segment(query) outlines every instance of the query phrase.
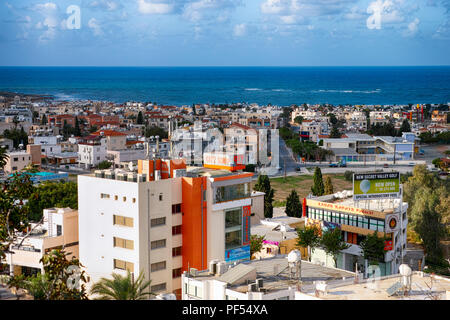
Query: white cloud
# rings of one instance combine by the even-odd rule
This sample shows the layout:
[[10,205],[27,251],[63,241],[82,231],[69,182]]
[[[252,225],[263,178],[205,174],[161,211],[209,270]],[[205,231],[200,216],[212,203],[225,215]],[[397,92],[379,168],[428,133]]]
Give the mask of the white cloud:
[[236,25],[235,24],[233,31],[234,36],[239,37],[245,36],[247,33],[247,25],[244,23]]
[[149,0],[148,2],[144,0],[138,0],[138,9],[140,13],[147,14],[169,14],[174,12],[175,6],[173,3],[168,3],[163,1],[153,0]]
[[108,11],[114,11],[118,9],[122,8],[122,5],[119,3],[115,1],[109,0],[94,0],[96,1],[92,1],[89,5],[89,7],[93,8],[100,9]]
[[404,35],[412,37],[412,36],[416,35],[419,30],[419,26],[420,20],[417,18],[416,17],[413,21],[408,24],[408,26],[407,30]]
[[101,27],[98,22],[95,18],[91,18],[88,23],[88,27],[93,30],[93,34],[96,36],[102,36],[104,33]]

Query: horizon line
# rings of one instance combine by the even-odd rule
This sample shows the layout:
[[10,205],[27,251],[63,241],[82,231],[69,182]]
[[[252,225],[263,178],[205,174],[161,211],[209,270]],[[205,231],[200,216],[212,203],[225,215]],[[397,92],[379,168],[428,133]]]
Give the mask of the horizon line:
[[331,67],[336,68],[345,67],[343,68],[360,67],[371,67],[375,68],[380,67],[450,67],[450,64],[444,64],[442,65],[250,65],[246,66],[240,65],[180,65],[173,66],[167,65],[141,65],[143,66],[135,65],[63,65],[0,65],[0,68],[40,68],[44,67],[53,68],[247,68],[304,68],[329,68]]

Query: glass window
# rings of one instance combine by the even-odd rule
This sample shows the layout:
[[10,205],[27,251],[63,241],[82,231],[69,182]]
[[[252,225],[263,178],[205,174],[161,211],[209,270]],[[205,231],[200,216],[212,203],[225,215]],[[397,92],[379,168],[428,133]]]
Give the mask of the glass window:
[[163,284],[159,284],[157,285],[151,286],[151,290],[149,291],[153,292],[156,292],[166,290],[166,283],[161,283]]
[[181,246],[179,247],[172,248],[172,255],[173,257],[182,255],[182,248]]
[[227,211],[225,213],[225,228],[230,228],[238,226],[241,227],[242,221],[242,211],[240,208],[238,209]]
[[369,229],[372,230],[376,231],[378,227],[378,221],[375,219],[370,219],[369,224]]
[[154,249],[162,248],[166,247],[166,239],[163,239],[161,240],[152,241],[151,243],[151,247],[152,251]]
[[113,239],[113,243],[114,247],[118,247],[128,249],[134,249],[134,241],[121,238],[115,237]]
[[114,268],[118,269],[125,270],[132,272],[134,272],[134,264],[130,262],[125,261],[116,259],[114,259]]
[[165,225],[166,221],[166,218],[164,217],[160,218],[151,219],[151,227],[162,226],[160,225]]
[[239,230],[227,232],[225,234],[225,249],[230,249],[241,246],[242,242],[242,232],[239,228]]
[[351,226],[355,226],[356,228],[357,224],[357,217],[354,215],[349,215],[349,225]]
[[172,229],[172,235],[177,235],[182,233],[182,225],[177,225],[179,226],[173,226]]
[[369,219],[364,217],[360,217],[359,220],[360,221],[359,225],[361,228],[368,229]]
[[114,225],[118,225],[130,227],[133,227],[133,218],[126,217],[117,215],[113,215],[113,223]]
[[386,231],[385,230],[385,221],[383,220],[378,220],[378,227],[377,231],[382,232]]
[[215,199],[215,203],[234,200],[239,199],[246,198],[250,196],[250,190],[249,183],[245,183],[243,184],[239,184],[235,185],[218,187],[216,188]]
[[151,264],[151,272],[155,272],[157,271],[166,269],[166,261],[164,261],[160,262]]

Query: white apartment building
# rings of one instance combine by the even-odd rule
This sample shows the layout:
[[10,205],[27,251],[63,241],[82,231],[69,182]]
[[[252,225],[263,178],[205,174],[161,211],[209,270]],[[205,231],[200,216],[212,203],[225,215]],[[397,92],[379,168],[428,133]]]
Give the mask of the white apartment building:
[[97,165],[106,159],[107,152],[106,151],[106,140],[101,136],[88,136],[81,139],[78,144],[78,162],[83,165],[87,167],[92,167]]
[[[210,259],[218,259],[228,262],[250,258],[250,233],[251,197],[249,186],[252,174],[246,173],[231,173],[224,170],[215,170],[200,168],[186,172],[182,165],[174,160],[145,160],[138,163],[139,173],[107,170],[97,170],[95,174],[78,176],[80,260],[85,267],[91,285],[103,277],[110,278],[113,273],[126,274],[128,270],[136,276],[142,271],[147,279],[151,280],[151,291],[155,293],[181,293],[181,272],[190,268],[204,269]],[[163,170],[166,163],[170,167],[170,175]]]
[[9,153],[8,152],[8,157],[4,170],[7,173],[11,173],[22,170],[26,167],[32,163],[32,158],[31,154],[30,154],[25,151],[14,151]]

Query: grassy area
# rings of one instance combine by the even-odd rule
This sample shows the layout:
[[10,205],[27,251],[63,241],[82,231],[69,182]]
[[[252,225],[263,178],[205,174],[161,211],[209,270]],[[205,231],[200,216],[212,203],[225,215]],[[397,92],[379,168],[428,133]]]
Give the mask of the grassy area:
[[[298,193],[300,199],[302,199],[308,195],[311,191],[311,187],[313,183],[313,176],[305,175],[300,175],[298,176],[287,176],[286,179],[283,177],[274,178],[270,179],[271,185],[274,190],[274,207],[284,206],[287,197],[293,189]],[[328,174],[331,178],[335,192],[352,189],[352,182],[346,181],[344,175],[334,174]],[[322,177],[325,178],[326,174]],[[253,184],[257,183],[255,181]]]

